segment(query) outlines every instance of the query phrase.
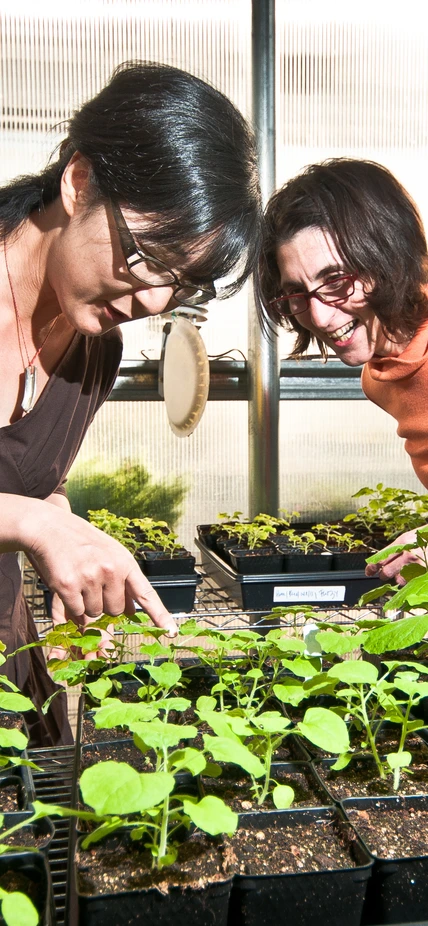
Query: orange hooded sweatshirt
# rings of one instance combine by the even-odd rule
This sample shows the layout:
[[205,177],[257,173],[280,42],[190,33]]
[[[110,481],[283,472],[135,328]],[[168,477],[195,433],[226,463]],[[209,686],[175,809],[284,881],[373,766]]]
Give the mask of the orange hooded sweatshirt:
[[395,418],[398,423],[397,434],[405,440],[405,448],[410,456],[415,472],[424,486],[428,489],[428,319],[419,329],[405,350],[397,357],[375,357],[363,367],[361,383],[364,393],[368,398]]

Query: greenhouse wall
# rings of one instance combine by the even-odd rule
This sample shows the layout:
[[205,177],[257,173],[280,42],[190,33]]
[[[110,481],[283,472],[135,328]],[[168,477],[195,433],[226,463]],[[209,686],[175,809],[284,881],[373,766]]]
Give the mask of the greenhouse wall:
[[[243,0],[75,0],[71,9],[46,0],[37,3],[0,0],[1,28],[1,94],[0,179],[4,182],[20,173],[38,171],[64,136],[67,116],[104,84],[116,65],[132,58],[156,60],[182,67],[213,83],[230,97],[246,116],[251,118],[251,1]],[[277,135],[277,186],[309,163],[339,154],[374,159],[390,168],[411,193],[428,222],[427,146],[428,72],[424,32],[420,24],[425,4],[412,0],[407,3],[362,0],[357,5],[329,0],[276,0]],[[176,526],[185,544],[192,545],[195,525],[215,519],[219,511],[248,510],[248,411],[246,402],[210,401],[195,434],[183,440],[172,435],[162,402],[107,402],[87,435],[71,476],[80,485],[95,471],[110,473],[123,464],[139,464],[157,484],[179,477],[187,491]],[[282,400],[280,412],[280,506],[309,516],[347,511],[354,505],[350,496],[363,485],[385,484],[420,488],[391,419],[365,401],[323,400],[321,388],[319,400]],[[248,287],[227,303],[213,303],[201,331],[210,359],[225,354],[240,361],[247,356]],[[159,359],[163,322],[158,319],[124,326],[124,360]],[[285,359],[291,350],[290,335],[280,335],[280,356]]]

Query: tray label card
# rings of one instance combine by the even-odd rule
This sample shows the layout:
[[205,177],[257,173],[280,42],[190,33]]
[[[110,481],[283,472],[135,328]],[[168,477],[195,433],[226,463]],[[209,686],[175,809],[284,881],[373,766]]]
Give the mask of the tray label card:
[[273,599],[274,603],[327,602],[343,602],[345,598],[346,586],[321,586],[312,585],[308,586],[287,586],[283,587],[279,586],[274,587]]

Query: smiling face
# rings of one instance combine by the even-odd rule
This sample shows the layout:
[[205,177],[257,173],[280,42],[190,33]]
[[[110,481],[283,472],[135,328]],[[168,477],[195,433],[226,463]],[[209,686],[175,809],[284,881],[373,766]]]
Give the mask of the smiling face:
[[[300,325],[334,351],[346,365],[355,366],[365,363],[375,356],[394,356],[402,352],[408,342],[397,343],[387,338],[377,317],[368,305],[362,281],[356,278],[353,293],[343,302],[327,305],[315,297],[311,298],[306,309],[294,317]],[[297,233],[294,237],[278,246],[276,256],[281,282],[281,292],[287,295],[299,292],[309,292],[350,272],[343,262],[329,233],[319,228],[307,228]]]

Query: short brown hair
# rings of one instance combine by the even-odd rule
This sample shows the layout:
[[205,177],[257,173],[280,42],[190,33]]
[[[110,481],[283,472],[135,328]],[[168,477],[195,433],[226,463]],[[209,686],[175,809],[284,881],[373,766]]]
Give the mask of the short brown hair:
[[[424,288],[428,281],[428,260],[426,239],[418,209],[407,192],[388,169],[374,162],[347,158],[338,158],[311,165],[272,195],[266,210],[266,237],[256,277],[256,295],[262,325],[284,324],[295,329],[298,335],[292,356],[301,356],[315,339],[296,319],[284,318],[275,306],[268,303],[280,294],[280,279],[276,256],[278,246],[294,237],[298,232],[308,228],[321,228],[330,234],[347,270],[358,275],[363,282],[371,282],[367,302],[389,334],[410,337],[428,316],[428,301]],[[326,356],[325,346],[318,342],[322,353]]]

